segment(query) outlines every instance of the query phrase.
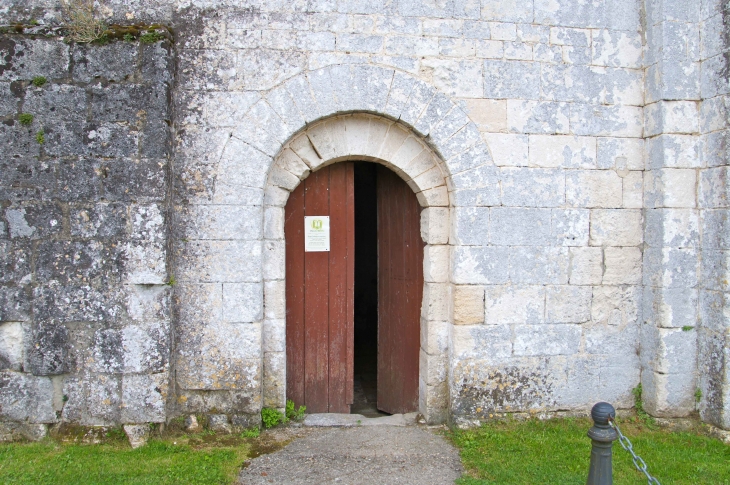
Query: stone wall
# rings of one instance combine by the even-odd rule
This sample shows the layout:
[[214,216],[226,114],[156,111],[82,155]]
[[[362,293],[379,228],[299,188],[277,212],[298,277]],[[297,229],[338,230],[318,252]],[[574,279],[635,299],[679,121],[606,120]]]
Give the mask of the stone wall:
[[0,37],[0,147],[0,399],[0,420],[26,424],[20,431],[43,430],[43,425],[63,420],[88,425],[105,425],[164,421],[170,363],[170,289],[168,282],[167,232],[170,156],[170,107],[173,59],[169,43],[114,42],[107,45],[71,45],[59,39],[5,34]]
[[[105,110],[96,97],[139,99],[138,107],[157,106],[145,90],[151,56],[160,75],[171,75],[170,54],[162,48],[114,43],[94,51],[38,39],[38,54],[62,61],[48,86],[36,90],[26,83],[35,73],[1,74],[13,144],[27,151],[10,165],[47,162],[39,172],[23,172],[25,179],[53,178],[57,195],[3,195],[5,258],[20,267],[3,287],[26,297],[3,307],[7,340],[31,339],[42,329],[54,329],[63,377],[28,376],[17,365],[9,375],[46,385],[50,396],[69,396],[65,409],[77,409],[62,382],[111,390],[109,402],[124,402],[125,379],[164,375],[173,366],[172,388],[154,385],[170,397],[167,410],[153,393],[154,420],[189,411],[254,416],[263,405],[283,407],[282,242],[275,221],[288,194],[308,172],[306,166],[282,176],[273,160],[287,160],[281,149],[319,121],[358,111],[395,122],[439,157],[438,172],[445,182],[447,204],[428,209],[423,223],[444,224],[449,234],[436,243],[449,264],[423,268],[436,279],[427,282],[423,309],[421,406],[430,419],[470,424],[502,412],[585,412],[599,399],[627,409],[633,405],[632,389],[642,383],[646,408],[658,416],[685,416],[699,409],[703,419],[727,429],[730,415],[727,213],[728,12],[720,0],[595,0],[307,1],[160,1],[145,5],[127,0],[107,0],[99,13],[112,21],[167,21],[176,31],[174,167],[167,166],[167,146],[146,155],[148,140],[170,140],[164,135],[149,136],[154,117]],[[45,116],[39,108],[32,130],[20,131],[16,120],[38,93],[85,91],[84,133],[64,117],[62,128],[47,127],[47,143],[33,149],[33,135]],[[140,335],[139,299],[159,302],[164,316],[140,318],[165,335],[142,340],[160,345],[138,354],[163,356],[147,367],[129,364],[111,350],[93,350]],[[44,257],[46,244],[92,245],[84,286]],[[146,159],[154,159],[160,177],[170,168],[172,189],[149,199],[128,195],[156,178],[120,173],[110,186],[115,167],[143,167]],[[1,19],[59,19],[53,1],[13,1],[0,12]],[[128,219],[124,229],[74,229],[77,206],[93,222],[101,209],[122,211]],[[114,300],[88,308],[118,308],[90,318],[62,300],[65,290],[88,287],[99,295],[84,301]],[[115,49],[137,50],[139,68],[129,80],[107,84],[90,79],[108,69],[131,69]],[[87,153],[95,156],[87,175],[101,174],[97,192],[89,192],[82,176],[71,177],[76,186],[59,184],[68,160],[83,168]],[[58,299],[50,328],[28,309],[50,295]],[[88,404],[68,419],[94,423],[128,421],[123,414],[93,415]],[[162,225],[138,237],[137,212],[150,206]],[[58,212],[56,229],[37,227],[35,205],[47,204]],[[329,150],[339,132],[326,127],[310,138],[318,150]],[[147,271],[135,267],[136,241],[146,239],[144,262],[160,262]],[[166,280],[175,274],[170,321]],[[15,250],[27,252],[28,269],[24,271]],[[163,202],[168,193],[173,217],[166,217]],[[102,257],[110,246],[124,258]],[[77,63],[92,51],[104,57]]]
[[728,297],[730,274],[730,192],[728,167],[730,139],[730,3],[709,0],[701,5],[699,20],[701,41],[699,54],[700,66],[699,142],[702,162],[697,172],[699,227],[701,233],[698,335],[698,361],[699,387],[701,391],[700,414],[704,420],[726,429],[730,429],[730,301]]

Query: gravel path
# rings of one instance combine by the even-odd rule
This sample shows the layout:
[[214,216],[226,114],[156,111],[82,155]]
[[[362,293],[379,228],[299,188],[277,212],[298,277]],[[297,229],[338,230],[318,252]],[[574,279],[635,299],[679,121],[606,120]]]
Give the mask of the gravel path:
[[297,485],[314,484],[362,485],[417,484],[451,484],[463,473],[457,450],[442,437],[430,430],[421,427],[363,426],[344,428],[309,428],[305,435],[279,451],[253,459],[242,471],[239,478],[240,485],[277,484]]

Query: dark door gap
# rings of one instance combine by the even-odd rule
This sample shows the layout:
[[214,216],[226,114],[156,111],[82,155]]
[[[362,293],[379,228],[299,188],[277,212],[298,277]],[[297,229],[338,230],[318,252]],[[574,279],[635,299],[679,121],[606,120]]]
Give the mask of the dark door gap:
[[351,413],[372,417],[388,415],[377,409],[378,307],[378,239],[377,230],[376,163],[356,162],[354,166],[355,218],[355,278],[354,299],[355,303],[354,316],[354,401],[351,407]]

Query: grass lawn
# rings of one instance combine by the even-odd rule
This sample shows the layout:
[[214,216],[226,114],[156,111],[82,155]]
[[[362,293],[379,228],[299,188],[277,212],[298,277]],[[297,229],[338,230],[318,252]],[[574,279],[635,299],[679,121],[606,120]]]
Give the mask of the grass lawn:
[[[465,431],[457,430],[451,433],[452,440],[458,446],[467,473],[456,483],[460,485],[507,484],[536,484],[585,485],[590,457],[590,439],[585,436],[592,423],[589,419],[555,419],[551,420],[510,421],[489,423],[478,429]],[[648,471],[664,485],[699,484],[730,485],[730,446],[697,432],[672,432],[660,429],[650,429],[636,419],[619,420],[620,429],[633,443],[635,452],[643,458],[648,466]],[[628,452],[615,441],[613,449],[614,485],[643,484],[647,481],[644,475],[635,470]]]
[[145,446],[132,451],[125,438],[113,439],[103,444],[67,444],[49,440],[37,443],[17,443],[0,445],[0,483],[25,484],[211,484],[232,484],[254,445],[255,440],[229,435],[220,437],[204,434],[152,440]]

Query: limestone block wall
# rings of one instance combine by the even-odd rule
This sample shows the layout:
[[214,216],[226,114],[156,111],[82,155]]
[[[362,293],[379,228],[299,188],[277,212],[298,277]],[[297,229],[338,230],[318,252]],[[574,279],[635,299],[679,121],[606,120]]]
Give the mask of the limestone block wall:
[[699,123],[701,164],[697,174],[698,184],[697,195],[701,237],[698,336],[699,387],[702,394],[699,405],[700,414],[704,420],[726,429],[730,429],[730,304],[728,297],[730,274],[730,248],[728,218],[730,214],[730,197],[728,183],[728,152],[730,142],[730,4],[710,0],[702,3],[699,15],[700,33],[700,84]]
[[[432,186],[437,205],[420,191],[426,224],[448,221],[424,263],[427,285],[423,310],[421,406],[428,419],[470,424],[502,412],[585,412],[599,399],[627,409],[633,405],[632,389],[642,383],[646,409],[659,416],[684,416],[699,408],[703,420],[729,427],[727,181],[728,12],[722,1],[631,0],[581,1],[577,0],[291,1],[165,0],[142,5],[128,0],[106,0],[99,14],[111,21],[149,20],[169,23],[176,33],[176,83],[171,92],[175,113],[170,204],[160,255],[170,270],[156,272],[149,290],[168,298],[162,284],[174,275],[171,320],[167,313],[159,321],[174,322],[163,345],[171,348],[173,376],[166,413],[226,412],[247,423],[264,406],[283,406],[283,242],[276,222],[289,191],[316,166],[334,159],[325,155],[285,174],[274,164],[299,135],[323,121],[354,113],[398,126],[433,152],[445,185]],[[95,81],[75,80],[76,52],[60,44],[52,48],[70,60],[55,84],[86,91],[87,123],[94,120]],[[0,10],[1,19],[59,19],[55,2],[14,0]],[[145,149],[112,130],[131,122],[115,118],[111,127],[94,131],[101,149]],[[124,389],[124,371],[91,370],[80,380],[88,387],[99,376],[113,376],[114,389]],[[34,314],[9,313],[9,334],[35,325]],[[73,242],[71,211],[61,206],[63,232],[42,237]],[[340,131],[327,128],[309,138],[313,146],[326,151]],[[123,264],[112,288],[143,291],[124,275],[134,273]],[[5,215],[5,240],[12,248],[37,236],[15,236]],[[133,208],[165,199],[121,199],[132,222]],[[33,90],[23,83],[21,95],[1,73],[7,95],[26,99]],[[134,76],[101,92],[148,82],[139,69]],[[109,321],[132,322],[128,303]],[[7,119],[15,119],[25,105],[13,100]],[[25,274],[20,271],[5,286],[18,289]],[[109,159],[144,159],[144,155],[109,154]],[[129,221],[121,240],[132,239],[136,227]],[[395,167],[410,166],[408,161],[377,160]],[[12,216],[25,201],[7,205]],[[79,236],[79,240],[107,240],[105,236]],[[29,289],[46,282],[33,275]]]
[[59,39],[4,34],[0,38],[0,233],[0,416],[2,436],[18,432],[38,436],[48,424],[65,421],[89,425],[164,422],[170,364],[170,297],[167,240],[170,151],[170,106],[173,57],[169,43],[116,42],[106,45],[71,45]]

